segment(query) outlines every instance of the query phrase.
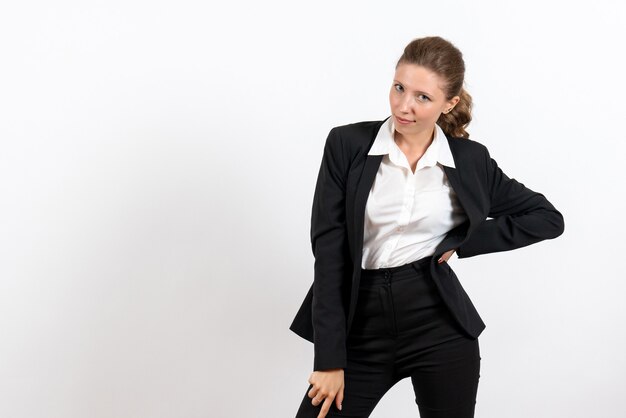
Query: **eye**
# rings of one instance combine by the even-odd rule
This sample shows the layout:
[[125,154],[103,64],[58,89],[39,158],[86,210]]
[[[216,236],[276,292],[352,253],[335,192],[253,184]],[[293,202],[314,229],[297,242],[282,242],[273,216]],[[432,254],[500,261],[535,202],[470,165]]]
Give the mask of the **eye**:
[[[394,85],[395,90],[399,92],[403,92],[404,89],[403,86],[397,83]],[[431,99],[427,96],[423,94],[421,94],[417,96],[422,101],[430,101]]]

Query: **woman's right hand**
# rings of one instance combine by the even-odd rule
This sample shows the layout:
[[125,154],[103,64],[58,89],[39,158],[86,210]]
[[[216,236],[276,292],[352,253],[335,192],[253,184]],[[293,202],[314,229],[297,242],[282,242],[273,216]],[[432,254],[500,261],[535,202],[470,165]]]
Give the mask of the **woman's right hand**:
[[325,401],[317,418],[324,418],[327,414],[334,399],[338,410],[342,409],[341,405],[344,397],[344,369],[338,368],[319,371],[314,371],[311,375],[308,381],[313,387],[308,391],[308,397],[312,399],[312,406],[318,406],[322,401]]

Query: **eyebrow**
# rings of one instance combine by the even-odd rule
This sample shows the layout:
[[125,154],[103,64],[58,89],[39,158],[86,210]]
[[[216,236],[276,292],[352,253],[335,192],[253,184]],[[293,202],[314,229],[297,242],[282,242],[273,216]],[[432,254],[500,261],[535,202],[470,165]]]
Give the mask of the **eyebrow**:
[[[428,96],[434,97],[435,96],[427,92],[418,90],[415,90],[416,93],[422,93]],[[404,88],[404,84],[399,81],[395,79],[394,78],[394,82],[401,84]]]

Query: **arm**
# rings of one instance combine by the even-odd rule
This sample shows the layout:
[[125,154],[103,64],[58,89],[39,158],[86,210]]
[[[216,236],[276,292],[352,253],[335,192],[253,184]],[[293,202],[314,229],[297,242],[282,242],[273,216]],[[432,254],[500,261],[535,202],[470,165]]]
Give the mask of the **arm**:
[[342,291],[346,268],[346,264],[349,260],[345,211],[345,178],[348,166],[344,163],[341,138],[333,127],[327,138],[317,180],[312,209],[311,226],[311,239],[312,249],[315,259],[312,311],[314,334],[314,371],[346,367],[346,318],[342,295]]
[[508,177],[498,166],[495,160],[491,158],[486,147],[487,179],[489,187],[490,209],[488,216],[494,219],[486,219],[475,229],[469,238],[457,250],[457,258],[464,258],[487,253],[511,250],[529,245],[543,240],[556,238],[564,232],[564,220],[562,214],[547,200],[543,194],[533,191],[514,179]]

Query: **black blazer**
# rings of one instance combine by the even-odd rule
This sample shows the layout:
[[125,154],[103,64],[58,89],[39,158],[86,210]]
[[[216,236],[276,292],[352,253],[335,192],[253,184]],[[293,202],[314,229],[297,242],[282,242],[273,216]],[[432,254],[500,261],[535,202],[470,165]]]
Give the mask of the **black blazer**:
[[[314,257],[314,280],[289,329],[298,335],[314,343],[314,370],[346,367],[346,341],[355,311],[361,270],[365,205],[383,155],[366,155],[385,120],[360,122],[332,128],[326,141],[313,199],[311,223],[311,240]],[[449,231],[431,258],[430,271],[443,300],[456,320],[471,338],[476,338],[486,326],[447,261],[440,264],[436,261],[444,252],[456,248],[457,258],[465,258],[481,254],[511,250],[561,235],[564,230],[564,217],[544,196],[503,173],[484,145],[473,140],[446,135],[457,168],[444,166],[445,173],[468,217],[467,221]]]

